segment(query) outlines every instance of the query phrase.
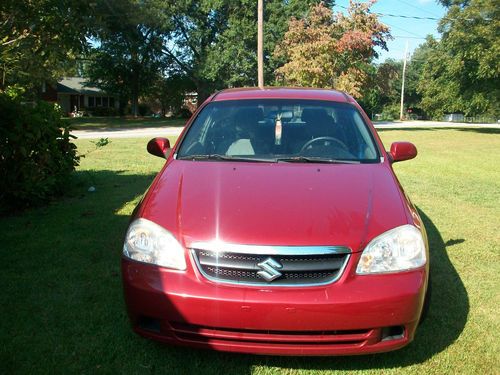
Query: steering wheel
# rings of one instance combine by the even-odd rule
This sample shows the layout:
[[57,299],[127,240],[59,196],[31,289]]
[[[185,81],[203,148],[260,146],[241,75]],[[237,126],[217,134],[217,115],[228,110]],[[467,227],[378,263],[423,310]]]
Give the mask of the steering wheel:
[[328,140],[328,142],[332,142],[339,146],[346,151],[349,151],[348,147],[341,141],[336,138],[331,137],[327,136],[322,136],[324,137],[318,137],[310,140],[303,145],[300,151],[301,152],[302,152],[315,143],[322,142],[326,143]]

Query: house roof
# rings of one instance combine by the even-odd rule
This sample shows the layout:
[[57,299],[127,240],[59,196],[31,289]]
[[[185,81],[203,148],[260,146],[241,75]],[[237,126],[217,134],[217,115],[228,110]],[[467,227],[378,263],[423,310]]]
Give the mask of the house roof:
[[101,95],[106,93],[104,91],[96,87],[92,86],[88,84],[85,78],[77,77],[65,77],[58,81],[57,86],[57,92],[62,93],[76,94],[97,95]]

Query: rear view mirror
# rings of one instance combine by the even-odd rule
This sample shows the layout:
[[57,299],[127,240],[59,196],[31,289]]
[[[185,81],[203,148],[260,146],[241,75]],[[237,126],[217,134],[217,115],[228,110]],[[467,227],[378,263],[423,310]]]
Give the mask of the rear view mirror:
[[170,143],[168,139],[166,138],[157,137],[150,140],[147,145],[147,151],[151,154],[155,156],[161,157],[166,159],[167,158],[170,151]]
[[390,151],[390,155],[392,158],[392,162],[396,162],[413,159],[417,156],[417,149],[412,143],[408,142],[394,142],[391,146]]

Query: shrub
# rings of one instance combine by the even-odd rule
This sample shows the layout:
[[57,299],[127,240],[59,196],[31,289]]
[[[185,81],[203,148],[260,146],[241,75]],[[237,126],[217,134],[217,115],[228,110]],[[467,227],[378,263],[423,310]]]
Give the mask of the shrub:
[[385,106],[384,107],[381,116],[382,121],[383,120],[394,120],[399,119],[400,111],[400,105],[398,104],[389,104]]
[[176,112],[175,112],[174,116],[179,118],[188,119],[192,116],[192,112],[187,108],[186,107],[182,107]]
[[151,112],[150,108],[147,104],[141,103],[138,106],[138,115],[141,116],[145,116],[151,114]]
[[22,103],[18,100],[0,92],[0,214],[16,209],[40,204],[64,192],[66,184],[71,173],[78,164],[78,157],[76,153],[76,147],[71,141],[71,137],[69,133],[69,123],[61,119],[61,111],[45,101],[28,105]]

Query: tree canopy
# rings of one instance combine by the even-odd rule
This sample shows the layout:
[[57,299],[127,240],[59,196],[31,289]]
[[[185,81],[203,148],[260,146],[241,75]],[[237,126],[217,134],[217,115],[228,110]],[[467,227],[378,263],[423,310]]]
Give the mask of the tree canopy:
[[[167,8],[172,15],[169,21],[171,29],[165,36],[164,51],[172,69],[182,73],[194,83],[201,101],[216,89],[235,86],[252,86],[256,84],[257,61],[256,56],[257,30],[257,8],[254,0],[221,1],[201,0],[182,0]],[[280,62],[272,55],[275,45],[282,39],[290,16],[301,17],[305,15],[311,3],[319,4],[319,1],[283,0],[266,0],[265,7],[264,49],[266,64],[266,76],[269,82],[273,77],[273,71]]]
[[97,2],[89,3],[73,0],[45,0],[35,1],[1,0],[0,8],[0,88],[4,88],[10,85],[18,85],[32,90],[43,82],[55,79],[63,68],[87,47],[87,36],[93,33],[91,26],[96,23],[96,16]]
[[423,69],[418,91],[422,94],[422,107],[433,116],[438,116],[447,112],[461,112],[468,116],[486,114],[497,118],[500,114],[500,62],[498,58],[500,54],[500,8],[497,1],[483,0],[471,0],[459,2],[450,2],[450,7],[445,17],[440,21],[439,30],[442,34],[441,42],[434,42]]
[[[132,113],[136,114],[139,100],[150,98],[164,106],[182,103],[183,92],[196,91],[199,103],[215,90],[231,87],[256,85],[257,59],[257,8],[255,0],[178,0],[174,2],[159,0],[94,0],[90,4],[72,0],[47,0],[29,1],[5,0],[0,3],[0,91],[10,86],[23,87],[27,97],[35,98],[42,82],[53,81],[65,74],[83,73],[96,86],[119,95],[121,104],[131,103]],[[389,30],[370,9],[375,1],[350,1],[348,12],[334,12],[334,1],[307,0],[266,0],[264,35],[265,80],[267,85],[291,85],[333,88],[347,91],[359,100],[368,112],[378,113],[386,107],[396,108],[399,102],[402,68],[400,60],[375,63],[378,49],[387,49],[387,42],[391,37]],[[406,106],[419,109],[423,115],[438,117],[447,112],[462,112],[467,115],[499,116],[499,102],[500,8],[497,0],[439,0],[448,10],[439,25],[441,39],[428,38],[414,53],[408,64],[405,97]],[[80,69],[75,69],[75,61],[79,62]]]
[[163,37],[159,22],[153,9],[141,3],[123,1],[116,6],[108,7],[107,11],[110,16],[98,31],[95,41],[96,46],[90,51],[85,73],[92,83],[108,92],[119,94],[122,101],[127,99],[131,100],[132,114],[137,115],[139,97],[146,94],[158,77],[157,73],[162,67],[162,59]]
[[322,3],[311,7],[307,17],[300,19],[292,18],[283,40],[276,48],[275,55],[285,59],[285,64],[276,70],[278,78],[286,84],[302,86],[328,87],[346,91],[355,97],[360,98],[363,94],[362,89],[366,82],[371,68],[370,64],[373,58],[377,56],[376,47],[387,49],[386,42],[390,37],[389,28],[380,22],[377,15],[369,12],[370,7],[376,1],[371,1],[367,3],[351,2],[347,15],[340,13],[334,13]]

